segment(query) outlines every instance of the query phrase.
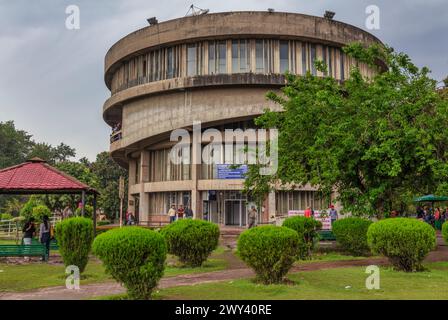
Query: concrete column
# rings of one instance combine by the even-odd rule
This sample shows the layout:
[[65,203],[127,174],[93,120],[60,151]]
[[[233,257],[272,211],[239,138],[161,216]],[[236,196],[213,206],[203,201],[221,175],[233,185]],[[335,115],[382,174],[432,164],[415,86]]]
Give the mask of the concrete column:
[[272,216],[276,216],[276,195],[275,191],[271,192],[270,192],[268,196],[268,219]]
[[193,182],[193,186],[191,192],[191,208],[193,212],[193,218],[196,219],[202,217],[202,210],[200,193],[198,190],[198,180],[200,179],[201,163],[201,130],[194,130],[192,136],[192,141],[191,148],[192,146],[191,169],[191,178]]
[[139,180],[140,186],[139,213],[140,217],[139,218],[140,221],[148,223],[149,219],[149,194],[145,193],[144,188],[144,184],[149,181],[149,151],[143,150],[140,157],[140,182]]

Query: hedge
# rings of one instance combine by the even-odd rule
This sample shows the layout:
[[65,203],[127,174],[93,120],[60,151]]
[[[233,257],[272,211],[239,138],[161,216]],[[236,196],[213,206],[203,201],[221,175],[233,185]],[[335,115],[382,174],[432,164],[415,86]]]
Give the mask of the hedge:
[[367,238],[368,244],[373,253],[383,255],[387,257],[392,265],[398,270],[409,272],[423,270],[422,262],[425,257],[436,245],[436,235],[435,231],[429,224],[415,219],[407,218],[391,218],[376,222],[370,225],[367,234]]
[[367,231],[369,227],[372,223],[372,221],[360,218],[354,217],[350,217],[335,221],[332,227],[332,231],[334,235],[339,246],[344,250],[355,256],[367,255],[370,251],[367,241]]
[[219,227],[215,224],[203,220],[183,219],[175,222],[161,229],[160,233],[165,237],[167,244],[169,253],[176,255],[183,264],[193,267],[199,267],[206,261],[211,252],[217,248],[220,234]]
[[284,220],[282,226],[292,229],[298,233],[300,238],[302,239],[301,244],[298,250],[298,257],[302,259],[306,259],[311,256],[311,252],[318,238],[317,230],[321,229],[322,223],[312,218],[305,217],[299,216],[294,216]]
[[93,238],[93,223],[91,219],[80,217],[76,217],[72,218],[66,219],[56,224],[55,229],[55,234],[58,244],[60,253],[63,259],[65,266],[74,265],[78,267],[81,273],[83,272],[88,262],[88,257],[92,246]]
[[237,247],[237,252],[241,259],[251,268],[255,271],[257,280],[265,284],[278,283],[282,282],[284,277],[292,266],[296,259],[299,248],[301,244],[301,240],[297,232],[287,227],[271,226],[260,226],[244,231],[239,237]]
[[93,244],[93,253],[103,262],[106,272],[127,288],[129,298],[134,299],[150,299],[152,292],[157,285],[164,272],[166,256],[167,252],[166,243],[162,235],[154,231],[139,227],[125,227],[127,228],[112,229],[97,236]]
[[446,243],[447,242],[448,244],[448,221],[446,222],[442,225],[442,235]]

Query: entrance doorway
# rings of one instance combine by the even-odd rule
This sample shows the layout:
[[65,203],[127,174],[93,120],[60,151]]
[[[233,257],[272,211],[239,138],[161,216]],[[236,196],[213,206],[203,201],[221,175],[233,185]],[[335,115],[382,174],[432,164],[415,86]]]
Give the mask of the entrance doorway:
[[230,200],[224,200],[225,215],[224,224],[231,226],[237,226],[241,227],[246,226],[247,220],[247,216],[246,199],[232,199]]

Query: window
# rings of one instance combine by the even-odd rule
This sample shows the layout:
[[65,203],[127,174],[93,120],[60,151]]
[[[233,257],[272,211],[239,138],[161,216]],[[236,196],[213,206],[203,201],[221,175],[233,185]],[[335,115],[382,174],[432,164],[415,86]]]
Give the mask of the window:
[[316,65],[315,67],[316,55],[316,46],[315,44],[311,44],[311,64],[312,74],[315,75],[317,74]]
[[168,48],[167,51],[167,79],[173,78],[174,76],[174,65],[173,52],[173,48]]
[[279,51],[280,57],[280,73],[284,73],[287,71],[289,71],[289,45],[288,41],[280,41],[280,53]]
[[340,49],[340,79],[343,80],[345,79],[344,70],[345,70],[345,66],[344,55],[342,51]]
[[225,68],[227,67],[226,60],[227,47],[225,41],[220,41],[218,44],[218,73],[226,73],[227,69]]
[[[322,46],[322,59],[328,71],[327,53],[327,48],[326,46]],[[324,72],[325,77],[327,74],[327,72]]]
[[147,75],[147,62],[145,59],[143,62],[143,77],[146,77]]
[[256,72],[263,73],[265,72],[264,59],[264,49],[263,40],[256,40]]
[[216,73],[216,47],[214,42],[209,42],[209,46],[208,50],[209,56],[209,62],[208,66],[209,70],[209,74],[213,74]]
[[240,73],[249,72],[250,58],[250,52],[248,49],[248,40],[232,40],[232,73]]
[[190,76],[194,76],[198,74],[197,71],[197,48],[196,44],[192,45],[189,45],[187,48],[187,75]]
[[306,44],[304,43],[302,43],[302,73],[304,76],[307,72],[307,51]]

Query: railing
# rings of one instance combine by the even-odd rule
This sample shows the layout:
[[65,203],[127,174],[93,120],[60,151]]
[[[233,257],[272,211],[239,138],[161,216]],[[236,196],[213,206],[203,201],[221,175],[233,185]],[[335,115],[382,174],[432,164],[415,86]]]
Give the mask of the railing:
[[10,220],[2,220],[4,221],[0,221],[0,239],[7,240],[17,240],[19,236],[19,223],[18,221]]

